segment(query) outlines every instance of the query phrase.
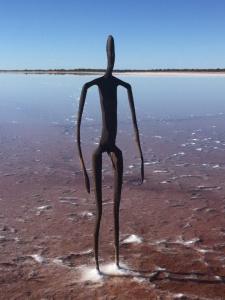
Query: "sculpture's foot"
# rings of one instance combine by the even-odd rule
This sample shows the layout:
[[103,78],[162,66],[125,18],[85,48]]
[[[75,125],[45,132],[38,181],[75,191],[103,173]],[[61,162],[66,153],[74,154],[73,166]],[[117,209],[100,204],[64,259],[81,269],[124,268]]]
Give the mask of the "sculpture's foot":
[[96,270],[98,275],[102,275],[101,270],[100,272],[99,266],[96,266]]
[[116,261],[116,265],[118,269],[122,269],[121,268],[118,261]]

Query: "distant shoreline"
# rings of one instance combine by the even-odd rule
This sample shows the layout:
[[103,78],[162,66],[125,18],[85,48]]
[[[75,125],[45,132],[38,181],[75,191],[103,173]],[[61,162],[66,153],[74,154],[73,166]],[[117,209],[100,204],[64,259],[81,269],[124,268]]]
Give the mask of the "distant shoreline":
[[[189,76],[218,76],[225,77],[225,69],[154,69],[152,70],[116,70],[112,73],[118,75],[133,76]],[[61,75],[103,75],[105,71],[104,69],[71,69],[67,70],[61,69],[51,69],[47,70],[39,69],[32,70],[24,69],[22,70],[0,70],[0,73],[4,73],[25,74],[38,74]]]

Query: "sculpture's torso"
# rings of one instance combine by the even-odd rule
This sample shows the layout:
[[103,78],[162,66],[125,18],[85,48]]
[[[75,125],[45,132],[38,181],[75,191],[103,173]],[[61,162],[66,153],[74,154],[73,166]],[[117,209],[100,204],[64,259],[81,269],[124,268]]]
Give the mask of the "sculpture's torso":
[[104,147],[106,150],[110,150],[115,144],[117,132],[117,80],[115,77],[111,76],[109,77],[102,77],[98,79],[97,83],[99,91],[100,99],[102,114],[102,131],[100,141],[100,145]]

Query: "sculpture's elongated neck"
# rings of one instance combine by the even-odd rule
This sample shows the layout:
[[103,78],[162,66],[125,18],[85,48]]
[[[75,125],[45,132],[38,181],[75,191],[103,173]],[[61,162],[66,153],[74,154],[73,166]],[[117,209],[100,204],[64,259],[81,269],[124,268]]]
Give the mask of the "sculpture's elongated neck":
[[111,77],[112,75],[112,67],[108,64],[107,68],[104,75],[106,77]]

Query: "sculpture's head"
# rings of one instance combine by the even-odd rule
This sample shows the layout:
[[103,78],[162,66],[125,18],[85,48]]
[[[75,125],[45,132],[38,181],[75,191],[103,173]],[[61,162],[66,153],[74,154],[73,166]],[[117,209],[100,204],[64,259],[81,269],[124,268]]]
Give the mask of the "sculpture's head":
[[107,41],[106,49],[107,53],[107,58],[108,64],[107,69],[107,73],[110,73],[111,74],[113,70],[115,59],[115,53],[114,40],[112,36],[110,35],[109,34]]

